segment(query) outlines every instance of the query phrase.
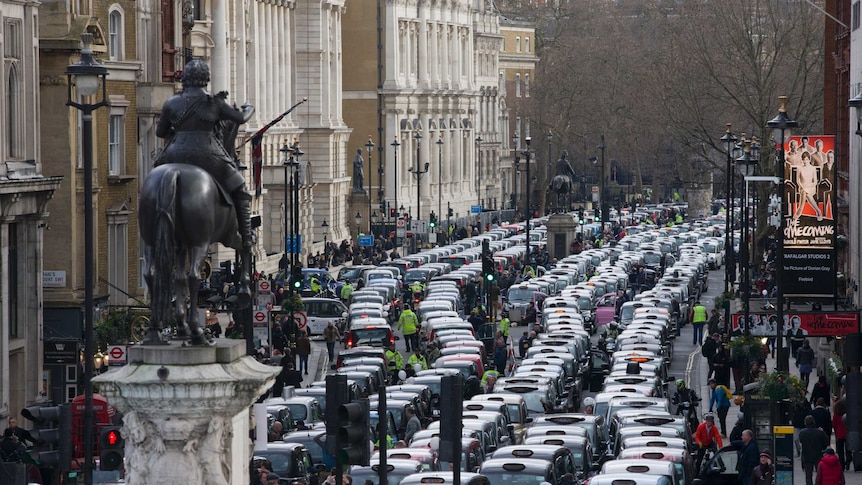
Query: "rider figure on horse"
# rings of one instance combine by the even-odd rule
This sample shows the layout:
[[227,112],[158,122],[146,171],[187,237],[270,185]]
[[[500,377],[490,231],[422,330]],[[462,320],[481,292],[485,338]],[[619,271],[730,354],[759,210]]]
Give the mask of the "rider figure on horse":
[[[250,223],[250,195],[245,189],[244,178],[237,169],[234,156],[227,149],[233,145],[233,140],[224,138],[226,121],[232,127],[247,122],[254,113],[254,108],[246,103],[240,110],[226,103],[227,92],[221,92],[213,96],[205,90],[210,80],[209,66],[201,60],[191,60],[184,68],[182,78],[183,90],[165,101],[156,132],[157,137],[168,139],[168,143],[155,165],[183,163],[197,166],[207,171],[213,178],[231,197],[235,210],[243,248],[249,250],[253,243],[253,235]],[[227,136],[236,136],[234,131]]]
[[570,183],[574,181],[575,173],[568,159],[568,155],[567,150],[563,150],[562,154],[560,159],[556,161],[555,166],[555,175],[559,176],[561,175],[569,177]]

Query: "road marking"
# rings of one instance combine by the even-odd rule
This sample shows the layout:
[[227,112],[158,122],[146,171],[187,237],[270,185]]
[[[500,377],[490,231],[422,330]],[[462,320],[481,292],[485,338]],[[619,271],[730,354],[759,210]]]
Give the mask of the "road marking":
[[688,383],[692,382],[690,377],[693,364],[694,356],[700,352],[700,348],[695,348],[695,350],[689,354],[686,370],[686,376],[685,381]]

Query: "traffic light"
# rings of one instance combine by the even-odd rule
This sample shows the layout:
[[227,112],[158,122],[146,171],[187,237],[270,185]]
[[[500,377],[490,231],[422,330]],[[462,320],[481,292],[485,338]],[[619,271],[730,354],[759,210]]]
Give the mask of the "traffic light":
[[584,220],[584,210],[583,208],[579,208],[578,211],[578,215],[579,223],[581,223],[582,224]]
[[291,284],[293,289],[298,292],[302,289],[303,281],[302,267],[296,265],[291,268]]
[[460,459],[461,449],[461,434],[463,410],[463,382],[460,374],[449,376],[444,376],[441,381],[440,404],[441,409],[440,420],[440,430],[439,457],[441,461],[452,463]]
[[436,214],[432,211],[430,214],[429,219],[429,225],[431,229],[435,228],[437,224],[437,218]]
[[370,458],[370,426],[369,403],[368,399],[362,399],[341,405],[338,412],[339,430],[338,428],[339,464],[369,466]]
[[396,213],[396,209],[394,208],[389,208],[390,218],[395,218],[397,214]]
[[595,208],[594,211],[594,217],[597,222],[601,222],[600,208]]
[[233,281],[232,272],[232,261],[228,260],[220,263],[219,265],[223,272],[224,276],[224,281]]
[[483,278],[486,282],[493,283],[495,279],[494,261],[489,246],[489,241],[486,239],[482,241],[482,262]]
[[454,216],[454,212],[452,208],[450,206],[448,209],[447,216],[451,218],[452,217]]
[[99,444],[100,470],[105,471],[123,470],[124,452],[124,440],[121,435],[119,426],[101,426]]
[[38,444],[38,457],[32,456],[38,460],[40,466],[57,468],[62,471],[67,471],[71,469],[71,464],[73,451],[71,403],[58,406],[39,406],[27,407],[20,412],[23,417],[33,422],[37,426],[36,430],[31,430],[31,434]]

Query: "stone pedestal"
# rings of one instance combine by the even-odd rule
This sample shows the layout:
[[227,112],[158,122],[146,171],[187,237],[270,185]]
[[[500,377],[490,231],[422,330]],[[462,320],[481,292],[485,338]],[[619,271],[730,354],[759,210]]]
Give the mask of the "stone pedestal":
[[182,347],[180,343],[163,346],[132,346],[129,351],[129,363],[93,378],[100,392],[117,409],[124,414],[122,433],[125,440],[126,485],[180,485],[195,484],[218,485],[248,485],[251,444],[249,437],[249,408],[273,383],[280,368],[263,365],[244,355],[245,342],[238,340],[219,340],[213,347]]
[[549,218],[545,225],[547,228],[548,251],[551,258],[562,259],[570,254],[569,249],[572,242],[576,237],[579,225],[573,216],[566,214],[553,214]]

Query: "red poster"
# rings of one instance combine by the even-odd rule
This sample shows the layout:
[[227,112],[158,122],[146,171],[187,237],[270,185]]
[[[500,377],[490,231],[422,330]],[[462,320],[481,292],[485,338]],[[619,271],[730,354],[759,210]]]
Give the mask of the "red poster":
[[[788,330],[795,334],[797,329],[801,329],[804,335],[816,337],[841,336],[859,332],[859,313],[790,312],[784,316],[785,322],[782,335],[786,335]],[[748,327],[751,334],[757,336],[775,336],[777,318],[776,314],[753,313],[749,314],[749,323]],[[732,334],[737,335],[742,333],[744,314],[735,313],[732,317]]]

